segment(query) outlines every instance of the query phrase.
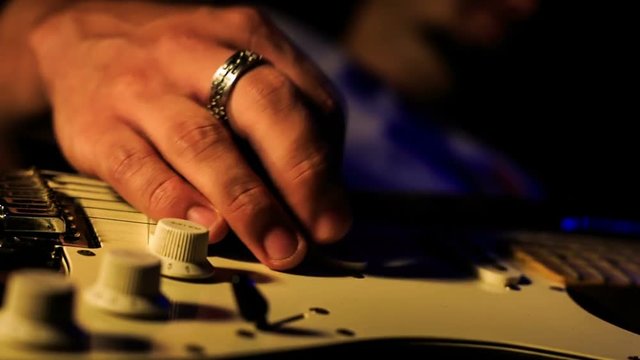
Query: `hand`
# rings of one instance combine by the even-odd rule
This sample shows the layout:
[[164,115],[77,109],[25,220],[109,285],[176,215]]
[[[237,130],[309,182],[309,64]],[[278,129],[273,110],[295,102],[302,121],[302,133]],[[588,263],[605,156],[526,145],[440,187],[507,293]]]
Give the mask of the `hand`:
[[468,48],[494,48],[507,34],[512,25],[531,16],[539,5],[537,0],[369,0],[360,2],[344,37],[349,54],[360,64],[413,102],[420,103],[439,101],[453,89],[456,76],[452,61],[443,47],[460,46]]
[[458,43],[468,46],[484,46],[489,47],[494,46],[504,38],[513,24],[529,18],[535,11],[538,6],[538,0],[433,0],[428,1],[422,0],[399,0],[394,4],[399,11],[404,13],[405,20],[404,24],[419,29],[447,34]]
[[[341,238],[349,227],[350,219],[343,191],[337,180],[337,163],[344,124],[334,116],[338,106],[328,82],[317,68],[306,58],[262,14],[247,8],[216,8],[120,2],[86,2],[67,6],[50,16],[33,31],[31,41],[46,92],[53,109],[56,137],[65,156],[78,170],[105,179],[130,203],[153,218],[184,217],[211,227],[211,241],[220,240],[230,227],[261,262],[274,269],[290,269],[303,259],[307,246],[303,234],[307,232],[314,241],[329,242]],[[240,48],[261,53],[270,63],[250,70],[238,80],[226,105],[231,122],[226,126],[206,111],[212,73]],[[234,134],[251,145],[268,174],[266,181],[254,171],[233,139]]]

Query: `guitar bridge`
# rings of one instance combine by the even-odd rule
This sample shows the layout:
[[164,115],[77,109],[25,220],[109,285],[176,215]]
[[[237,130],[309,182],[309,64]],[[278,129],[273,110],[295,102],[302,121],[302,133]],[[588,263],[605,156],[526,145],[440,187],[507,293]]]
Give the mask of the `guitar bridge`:
[[76,201],[51,187],[47,176],[34,169],[28,169],[0,175],[0,268],[5,271],[23,267],[39,267],[56,268],[60,266],[61,246],[69,246],[88,248],[100,247],[99,241],[82,208]]

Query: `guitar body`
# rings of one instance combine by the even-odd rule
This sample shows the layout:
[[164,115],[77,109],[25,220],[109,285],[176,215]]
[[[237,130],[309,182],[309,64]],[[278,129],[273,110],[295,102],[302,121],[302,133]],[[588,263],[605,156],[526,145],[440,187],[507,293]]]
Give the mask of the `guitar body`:
[[[640,355],[640,335],[591,314],[573,300],[566,283],[527,269],[522,262],[494,255],[500,266],[485,262],[461,262],[475,257],[455,253],[463,247],[439,245],[446,238],[441,229],[425,231],[408,225],[403,231],[378,223],[374,229],[359,225],[357,216],[355,233],[342,248],[311,257],[315,260],[293,273],[271,271],[231,245],[211,246],[208,259],[216,269],[213,279],[202,281],[185,281],[162,277],[159,287],[171,304],[168,319],[146,319],[115,315],[97,308],[85,301],[83,295],[97,280],[101,263],[109,251],[120,248],[146,251],[156,223],[126,204],[103,183],[75,175],[50,172],[33,172],[54,192],[73,202],[84,212],[75,221],[86,221],[98,241],[93,243],[90,235],[84,234],[83,244],[62,241],[61,271],[73,282],[75,289],[74,320],[88,338],[87,347],[73,352],[35,349],[0,340],[0,358],[58,359],[64,357],[83,359],[96,357],[138,359],[169,358],[227,358],[260,356],[289,357],[323,357],[339,354],[453,357],[486,355],[492,358],[592,358],[630,359]],[[260,330],[240,315],[231,280],[237,274],[249,275],[268,303],[267,321],[281,325]],[[366,254],[358,259],[357,246],[369,243]],[[455,239],[469,238],[467,233]],[[9,234],[5,225],[3,237]]]

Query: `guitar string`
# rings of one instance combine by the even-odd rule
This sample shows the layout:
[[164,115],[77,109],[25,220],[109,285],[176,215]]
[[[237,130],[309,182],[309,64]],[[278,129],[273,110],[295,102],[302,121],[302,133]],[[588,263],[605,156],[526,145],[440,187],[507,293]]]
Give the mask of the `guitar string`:
[[[147,221],[145,222],[141,221],[129,220],[118,218],[114,218],[99,216],[92,216],[87,213],[87,218],[122,222],[127,223],[143,224],[150,225],[154,223]],[[81,206],[85,209],[89,209],[111,211],[118,213],[138,214],[145,215],[134,210],[113,209],[113,208],[94,206],[85,206]],[[104,202],[114,203],[127,204],[126,202],[116,199],[103,199],[91,197],[81,196],[74,196],[73,198],[80,200],[105,201]],[[74,190],[72,189],[59,188],[58,190]]]
[[141,213],[135,210],[131,210],[115,209],[107,208],[92,206],[83,206],[83,208],[87,209],[102,210],[106,210],[110,211],[127,213],[136,214],[141,214]]
[[[110,203],[116,203],[127,204],[118,195],[110,191],[105,192],[103,191],[87,189],[92,187],[95,188],[110,190],[110,187],[106,185],[84,183],[80,182],[66,181],[53,178],[48,178],[44,180],[58,186],[50,186],[51,189],[57,192],[61,192],[65,190],[93,194],[103,194],[112,195],[116,198],[112,199],[99,198],[88,196],[74,196],[64,195],[74,199],[81,200],[102,201]],[[149,229],[154,223],[153,221],[142,221],[130,220],[114,217],[98,216],[86,214],[86,218],[91,219],[113,221],[125,223],[147,225]],[[136,214],[145,215],[134,210],[115,209],[106,207],[94,206],[86,206],[82,205],[82,209],[87,209],[111,211],[117,213]],[[63,173],[59,173],[54,171],[42,171],[41,174],[44,175],[55,176]],[[83,189],[74,189],[73,185],[83,186]]]
[[113,218],[94,216],[87,216],[87,218],[92,219],[105,220],[122,222],[127,223],[139,224],[144,225],[152,225],[153,223],[148,221],[144,222],[142,221],[128,220]]
[[[138,214],[145,215],[137,211],[133,210],[115,209],[107,207],[91,206],[82,206],[83,209],[103,210],[107,211],[111,211],[115,213]],[[129,223],[148,224],[153,224],[153,222],[148,221],[144,222],[140,221],[130,220],[114,217],[94,216],[87,214],[87,218],[94,219],[100,219],[104,220],[117,221]],[[92,198],[82,197],[74,197],[77,199],[86,200],[103,201],[115,203],[127,204],[123,202],[115,200],[108,200]]]

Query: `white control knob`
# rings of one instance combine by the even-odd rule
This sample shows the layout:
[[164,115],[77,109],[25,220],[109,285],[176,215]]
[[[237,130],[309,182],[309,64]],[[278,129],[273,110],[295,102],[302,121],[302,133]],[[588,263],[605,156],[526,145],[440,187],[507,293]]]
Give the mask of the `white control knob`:
[[169,303],[160,290],[160,260],[154,255],[145,251],[125,249],[115,249],[106,253],[102,262],[96,283],[85,293],[85,300],[90,304],[105,311],[120,315],[145,318],[164,317],[168,314]]
[[150,248],[152,252],[160,256],[162,260],[162,275],[175,278],[184,279],[200,279],[212,276],[214,272],[214,268],[207,259],[208,232],[207,228],[193,222],[181,219],[173,218],[166,218],[158,221],[155,232],[150,241]]
[[85,345],[86,336],[75,324],[73,318],[73,308],[74,290],[70,281],[62,274],[42,269],[26,269],[12,272],[7,283],[3,309],[0,314],[0,341],[13,346],[43,349],[52,349],[61,350],[77,348]]

